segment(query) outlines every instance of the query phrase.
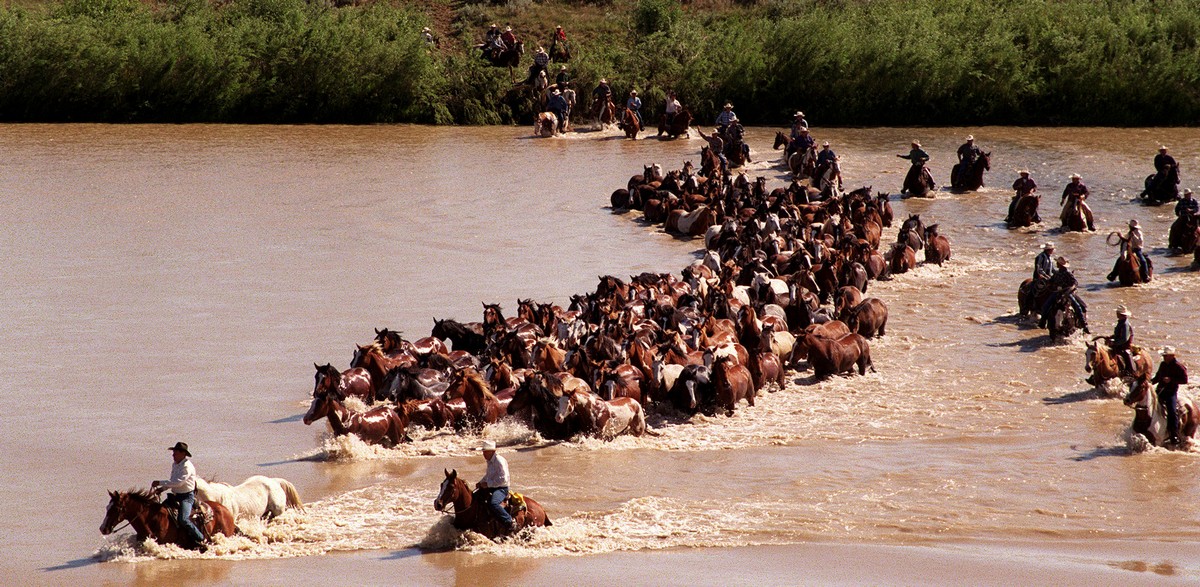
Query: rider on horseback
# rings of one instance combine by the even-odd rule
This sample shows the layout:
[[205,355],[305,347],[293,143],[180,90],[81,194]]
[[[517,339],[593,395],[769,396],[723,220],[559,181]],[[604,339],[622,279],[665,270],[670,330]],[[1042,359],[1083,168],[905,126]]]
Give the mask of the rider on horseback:
[[1200,201],[1193,198],[1193,191],[1190,189],[1184,189],[1181,200],[1176,205],[1174,214],[1178,217],[1186,214],[1190,216],[1194,216],[1200,212]]
[[1088,230],[1095,231],[1094,221],[1092,212],[1086,201],[1090,193],[1086,185],[1081,182],[1081,176],[1077,173],[1073,173],[1070,177],[1071,181],[1064,189],[1060,202],[1063,207],[1060,218],[1065,224],[1069,214],[1076,203],[1084,214]]
[[490,54],[494,56],[506,50],[505,44],[501,37],[502,33],[496,24],[491,24],[485,35],[485,41],[481,48],[482,52],[481,57],[486,59]]
[[1052,242],[1045,242],[1042,251],[1035,258],[1033,274],[1031,286],[1027,292],[1026,307],[1031,308],[1035,307],[1035,302],[1049,286],[1050,279],[1054,271],[1054,261],[1053,256],[1056,245]]
[[1159,146],[1159,152],[1154,159],[1154,166],[1158,174],[1174,174],[1174,183],[1178,185],[1179,181],[1178,173],[1179,169],[1177,162],[1172,156],[1168,154],[1168,148],[1164,145]]
[[492,441],[483,441],[478,449],[483,452],[483,456],[487,464],[485,476],[476,485],[476,490],[473,499],[482,499],[489,509],[496,517],[510,532],[515,530],[515,522],[504,506],[504,502],[509,496],[509,488],[510,484],[509,469],[506,459],[496,454],[496,444]]
[[809,131],[808,124],[802,111],[798,111],[794,114],[791,127],[789,144],[785,152],[789,155],[795,152],[794,142],[799,139],[803,131]]
[[562,132],[566,132],[568,125],[568,120],[573,111],[577,101],[576,93],[567,80],[557,84],[561,90],[563,99],[565,100],[567,106],[566,113],[566,118],[560,120],[560,127]]
[[207,551],[204,537],[190,519],[195,502],[196,470],[190,459],[191,455],[187,444],[179,441],[171,448],[173,461],[170,478],[166,480],[154,480],[150,486],[157,494],[168,490],[172,491],[164,501],[165,505],[176,507],[176,520],[178,528],[193,541],[194,547],[201,552]]
[[1132,351],[1134,332],[1132,327],[1128,320],[1131,315],[1130,311],[1123,304],[1116,308],[1117,318],[1117,323],[1114,328],[1112,335],[1104,338],[1113,355],[1118,361],[1122,373],[1132,374],[1134,362]]
[[1142,282],[1149,282],[1149,265],[1147,257],[1143,254],[1144,238],[1137,219],[1131,219],[1129,223],[1129,231],[1121,238],[1122,250],[1113,269],[1107,276],[1108,281],[1114,281],[1118,276],[1118,269],[1122,259],[1127,259],[1130,254],[1136,255],[1140,263],[1139,276]]
[[506,26],[503,33],[499,36],[507,48],[512,48],[516,46],[518,40],[512,30],[512,26]]
[[1174,347],[1166,346],[1161,351],[1163,360],[1151,382],[1157,384],[1156,392],[1158,400],[1166,412],[1168,431],[1168,437],[1165,444],[1180,444],[1179,432],[1180,428],[1179,415],[1176,404],[1179,386],[1187,383],[1187,368],[1176,360]]
[[717,128],[716,132],[722,135],[726,135],[726,129],[732,121],[736,120],[737,116],[732,110],[733,107],[731,103],[727,102],[723,105],[723,110],[717,116],[715,122]]
[[[1019,170],[1020,177],[1012,183],[1015,194],[1010,203],[1008,214],[1005,220],[1007,223],[1011,221],[1017,205],[1021,198],[1035,193],[1037,188],[1036,183],[1029,177],[1031,173],[1027,170]],[[1042,222],[1035,209],[1033,220],[1035,222]],[[1046,264],[1050,265],[1049,260]],[[961,147],[960,149],[960,158],[961,156]]]
[[666,118],[666,124],[669,128],[673,123],[676,116],[681,108],[681,103],[677,100],[676,93],[672,90],[667,93],[664,111]]
[[632,111],[636,117],[637,121],[639,127],[644,127],[643,119],[640,110],[642,103],[641,99],[637,95],[637,90],[631,90],[626,103],[626,108]]
[[702,129],[697,129],[701,137],[705,139],[709,144],[709,149],[716,155],[720,162],[722,175],[728,173],[728,162],[724,148],[725,144],[718,129],[714,131],[711,135],[705,135]]
[[809,128],[800,128],[797,135],[793,137],[787,146],[786,152],[789,157],[795,153],[806,153],[815,146],[815,141],[809,133]]
[[550,60],[549,55],[543,47],[539,46],[537,49],[533,58],[533,63],[529,68],[529,75],[523,84],[533,84],[534,80],[538,78],[539,74],[544,74],[547,70],[547,66]]
[[1069,269],[1069,263],[1065,258],[1060,256],[1056,262],[1057,268],[1049,280],[1051,292],[1041,309],[1041,317],[1038,324],[1041,328],[1047,327],[1047,321],[1053,318],[1051,314],[1060,297],[1065,294],[1069,296],[1069,300],[1076,312],[1084,333],[1090,334],[1087,324],[1086,315],[1087,306],[1075,293],[1078,282]]
[[[934,185],[933,179],[925,165],[930,158],[927,152],[922,149],[918,140],[912,140],[910,152],[906,155],[902,154],[897,155],[898,157],[910,160],[912,164],[904,182],[905,186],[909,185],[916,181],[916,174],[921,174],[932,188]],[[901,193],[907,193],[907,187],[902,189]]]
[[568,105],[567,101],[560,90],[555,89],[547,102],[547,109],[555,115],[557,119],[557,132],[564,132],[568,109]]

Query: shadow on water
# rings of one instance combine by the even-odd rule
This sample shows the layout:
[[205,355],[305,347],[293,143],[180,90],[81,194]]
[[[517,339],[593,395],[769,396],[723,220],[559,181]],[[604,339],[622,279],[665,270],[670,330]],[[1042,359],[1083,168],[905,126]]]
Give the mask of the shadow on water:
[[[408,559],[413,558],[418,558],[424,554],[420,549],[414,548],[410,548],[402,550],[396,551],[380,558],[379,560],[391,561]],[[448,551],[453,549],[447,549]]]
[[275,424],[292,423],[302,421],[304,414],[297,414],[285,417],[279,419],[273,420],[266,422],[269,424]]
[[[1078,462],[1087,461],[1102,457],[1123,457],[1132,454],[1128,448],[1120,446],[1111,446],[1109,447],[1097,447],[1072,457],[1071,460]],[[1079,450],[1076,446],[1071,446],[1072,450]]]
[[41,568],[40,571],[45,572],[53,572],[69,570],[80,568],[98,563],[99,561],[93,557],[76,559],[54,566]]
[[1086,401],[1110,399],[1110,396],[1105,394],[1097,388],[1088,388],[1090,389],[1074,392],[1070,392],[1058,397],[1046,397],[1042,399],[1043,403],[1049,405],[1062,405]]

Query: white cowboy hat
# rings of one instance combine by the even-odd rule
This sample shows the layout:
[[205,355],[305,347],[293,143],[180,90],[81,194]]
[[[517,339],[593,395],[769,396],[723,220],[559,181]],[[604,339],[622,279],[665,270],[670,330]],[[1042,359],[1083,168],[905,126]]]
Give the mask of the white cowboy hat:
[[920,142],[918,140],[914,140],[910,143],[913,145],[919,147],[921,146]]
[[494,24],[491,24],[489,28],[498,28],[498,25],[493,23]]
[[1030,173],[1030,171],[1026,169],[1022,169],[1017,172],[1021,175],[1029,175]]
[[425,32],[429,32],[430,30],[430,28],[426,26],[427,27],[423,27],[422,31]]
[[1175,356],[1176,352],[1174,347],[1168,346],[1164,346],[1159,353],[1163,356]]
[[1080,179],[1083,177],[1077,173],[1072,173],[1069,177],[1069,179]]
[[637,93],[637,91],[635,90],[631,90],[630,93],[632,95],[636,95]]
[[966,141],[973,141],[974,139],[973,135],[969,135],[966,137]]
[[803,117],[805,116],[803,112],[801,111],[797,111],[794,115],[794,117]]
[[601,78],[599,82],[599,83],[603,84],[607,83],[607,82],[606,78]]
[[568,68],[564,65],[562,65],[561,67],[560,65],[560,70],[564,70],[564,71]]
[[1116,309],[1116,314],[1121,315],[1128,317],[1132,315],[1126,306],[1120,305]]
[[829,141],[823,141],[822,146],[826,147],[830,146],[830,145]]
[[1057,258],[1056,263],[1059,266],[1064,267],[1068,267],[1069,265],[1069,261],[1064,257],[1061,256]]
[[562,26],[560,25],[556,25],[556,29],[562,29]]
[[1139,227],[1139,222],[1135,219],[1133,219],[1129,221],[1129,227],[1134,228],[1135,228]]
[[511,32],[512,30],[511,26],[506,26],[505,29],[506,32]]
[[1164,145],[1160,145],[1159,150],[1162,151],[1168,150],[1168,148]]
[[726,102],[723,107],[726,108],[732,108],[733,106],[730,102]]
[[494,441],[488,440],[483,440],[475,450],[484,451],[496,451],[496,445]]
[[1043,250],[1052,250],[1055,248],[1055,244],[1052,242],[1047,242],[1042,245]]

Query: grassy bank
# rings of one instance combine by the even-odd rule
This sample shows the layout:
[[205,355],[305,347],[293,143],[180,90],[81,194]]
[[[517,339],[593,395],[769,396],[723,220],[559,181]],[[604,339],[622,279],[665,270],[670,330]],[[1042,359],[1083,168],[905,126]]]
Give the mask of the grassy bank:
[[[652,116],[670,87],[707,122],[725,99],[734,101],[740,117],[752,123],[782,124],[797,107],[816,123],[827,125],[1029,124],[1190,125],[1200,121],[1200,4],[1194,1],[1083,0],[986,2],[969,0],[857,1],[698,1],[683,5],[671,0],[614,0],[607,2],[425,0],[338,7],[298,0],[177,0],[149,4],[131,0],[67,0],[0,7],[0,119],[10,121],[136,121],[513,123],[527,120],[534,107],[522,93],[510,90],[509,71],[488,67],[469,50],[490,22],[512,25],[532,50],[562,23],[578,56],[569,66],[584,95],[600,77],[608,77],[619,95],[638,88]],[[438,48],[426,48],[418,33],[427,24],[440,36]]]

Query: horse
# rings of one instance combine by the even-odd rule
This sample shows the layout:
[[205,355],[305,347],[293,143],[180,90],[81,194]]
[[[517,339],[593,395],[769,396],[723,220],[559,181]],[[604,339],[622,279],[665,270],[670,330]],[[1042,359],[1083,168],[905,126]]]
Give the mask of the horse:
[[598,395],[607,400],[613,400],[619,397],[627,397],[642,402],[649,398],[643,391],[643,375],[638,369],[627,363],[622,363],[615,365],[602,365],[595,374],[596,380],[595,390]]
[[838,339],[851,333],[848,326],[840,320],[830,320],[826,322],[807,325],[797,337],[789,362],[793,364],[808,360],[810,345],[815,338]]
[[816,179],[816,186],[820,192],[821,199],[829,199],[839,194],[842,189],[842,179],[839,158],[834,158],[823,170]]
[[1186,212],[1179,215],[1172,224],[1169,231],[1168,247],[1176,254],[1191,254],[1195,251],[1197,243],[1200,239],[1200,217]]
[[1159,173],[1148,175],[1144,182],[1144,190],[1138,195],[1145,204],[1157,205],[1179,199],[1179,180],[1177,171],[1168,165],[1166,169]]
[[675,118],[668,123],[668,116],[664,113],[660,118],[657,136],[661,138],[664,133],[666,134],[668,139],[675,139],[681,136],[689,137],[689,129],[693,120],[693,116],[688,108],[684,107],[676,112]]
[[1024,317],[1038,313],[1051,293],[1050,287],[1042,287],[1036,291],[1036,297],[1030,299],[1030,291],[1034,286],[1033,278],[1026,278],[1020,285],[1018,289],[1018,300],[1019,316]]
[[511,494],[504,504],[515,522],[514,528],[511,532],[494,516],[482,500],[477,502],[465,482],[457,476],[457,470],[444,471],[445,479],[441,484],[438,495],[434,502],[435,511],[442,512],[448,506],[453,505],[454,509],[453,526],[459,530],[470,530],[494,540],[499,537],[509,535],[529,527],[540,527],[553,525],[540,504],[528,496],[522,496],[522,500],[515,500]]
[[333,392],[343,398],[352,396],[361,398],[365,403],[371,403],[375,401],[375,390],[370,373],[366,370],[361,368],[353,368],[340,372],[330,364],[318,365],[313,363],[316,370],[313,397],[323,394]]
[[285,479],[254,475],[236,486],[225,483],[211,482],[202,478],[196,478],[196,498],[219,503],[227,508],[235,519],[242,517],[258,518],[269,521],[282,514],[287,507],[303,511],[303,503],[294,485]]
[[1038,208],[1040,201],[1040,195],[1035,193],[1030,193],[1019,196],[1012,213],[1005,221],[1008,229],[1017,228],[1029,226],[1040,221],[1040,217],[1038,213]]
[[609,400],[604,400],[586,392],[576,391],[559,396],[555,420],[563,424],[572,414],[579,425],[577,433],[598,437],[604,440],[610,440],[622,434],[641,436],[646,433],[645,411],[637,400],[629,397],[619,397]]
[[1069,337],[1082,325],[1082,317],[1076,315],[1076,310],[1070,300],[1075,288],[1070,290],[1061,293],[1051,308],[1047,322],[1047,327],[1051,338]]
[[524,52],[523,41],[517,41],[512,47],[508,47],[501,51],[485,51],[484,56],[493,67],[508,67],[511,81],[516,85],[515,75],[512,70],[519,65],[521,56]]
[[936,186],[928,170],[923,161],[918,161],[913,164],[907,174],[903,184],[902,193],[904,197],[920,197],[924,196],[933,197],[933,191]]
[[1079,200],[1075,198],[1073,198],[1065,204],[1060,216],[1062,223],[1061,230],[1065,232],[1082,232],[1087,230],[1087,219]]
[[903,243],[894,243],[888,255],[888,269],[890,274],[900,274],[916,268],[916,262],[915,251],[910,247]]
[[482,353],[486,347],[486,341],[481,323],[464,324],[451,319],[439,320],[434,318],[434,326],[431,335],[442,340],[450,341],[454,350],[462,350],[477,355]]
[[618,127],[625,132],[626,138],[636,140],[638,132],[642,130],[641,124],[637,115],[633,109],[626,107],[622,113]]
[[459,422],[453,410],[441,398],[422,400],[410,400],[402,403],[394,408],[402,420],[412,425],[418,425],[430,430],[443,428],[448,426],[459,427]]
[[378,444],[389,448],[397,445],[404,441],[412,441],[405,432],[407,425],[391,406],[379,406],[364,412],[352,412],[332,394],[324,394],[314,398],[309,409],[303,418],[303,424],[309,425],[322,418],[327,418],[335,437],[352,434],[369,444]]
[[711,380],[715,390],[715,398],[717,406],[725,409],[726,416],[732,416],[738,402],[742,399],[746,399],[751,408],[755,405],[755,387],[752,375],[748,369],[735,358],[731,356],[722,356],[715,359],[711,369]]
[[856,332],[865,338],[872,338],[876,336],[884,336],[888,317],[888,308],[884,302],[876,298],[867,298],[846,313],[845,323],[851,332]]
[[[1147,378],[1141,378],[1132,385],[1122,403],[1135,409],[1135,416],[1131,426],[1132,431],[1143,436],[1152,446],[1164,446],[1168,436],[1167,414]],[[1185,448],[1195,442],[1195,435],[1200,426],[1200,410],[1195,401],[1186,390],[1181,388],[1177,395],[1176,410],[1179,421],[1179,437],[1182,442],[1180,448]]]
[[[106,509],[106,514],[99,529],[102,535],[109,535],[114,531],[117,524],[123,521],[129,522],[139,542],[152,537],[158,544],[172,544],[186,548],[194,546],[185,534],[178,528],[174,511],[159,501],[155,493],[146,490],[123,492],[109,491],[110,501]],[[238,533],[234,517],[229,510],[219,503],[210,501],[201,501],[196,506],[205,505],[211,512],[210,517],[202,513],[203,507],[194,507],[193,520],[203,535],[210,536],[217,534],[232,537]]]
[[680,235],[693,237],[703,235],[712,226],[718,224],[719,216],[717,210],[706,205],[702,205],[691,212],[680,209],[672,210],[667,217],[664,228],[667,232]]
[[852,373],[857,365],[859,375],[865,375],[867,368],[874,370],[869,351],[869,346],[865,338],[853,332],[835,340],[811,335],[806,336],[806,344],[808,348],[808,360],[817,379],[823,379],[846,372]]
[[558,117],[552,112],[547,111],[537,114],[534,124],[534,136],[539,137],[552,137],[558,135]]
[[455,374],[446,395],[453,397],[461,397],[466,405],[466,415],[473,425],[481,429],[484,424],[491,424],[496,422],[504,415],[506,406],[498,399],[480,373],[474,369],[469,368],[462,370]]
[[579,426],[571,419],[561,422],[555,420],[558,407],[558,398],[568,393],[562,381],[556,377],[540,372],[532,372],[516,389],[506,411],[510,415],[520,417],[544,438],[550,440],[563,440],[571,438]]
[[785,375],[781,356],[788,356],[792,352],[790,347],[777,353],[772,349],[767,341],[772,336],[772,332],[764,331],[762,335],[767,346],[752,350],[748,367],[755,389],[759,390],[763,389],[769,384],[774,383],[777,389],[783,389],[785,381]]
[[791,173],[794,180],[802,180],[806,178],[812,180],[816,180],[817,170],[817,153],[816,146],[814,145],[800,152],[799,150],[791,154],[787,161],[788,168]]
[[951,257],[951,251],[949,239],[944,236],[938,234],[938,224],[932,224],[925,228],[925,262],[941,265]]
[[1115,270],[1118,278],[1119,285],[1126,287],[1142,283],[1149,283],[1153,275],[1153,267],[1148,257],[1146,261],[1147,266],[1143,269],[1140,257],[1129,252],[1124,252],[1117,258]]
[[951,180],[952,189],[957,192],[974,191],[984,186],[983,176],[985,171],[990,170],[990,162],[991,152],[981,152],[972,162],[968,168],[961,162],[952,167]]
[[1152,361],[1148,355],[1139,348],[1135,347],[1133,355],[1133,368],[1131,372],[1123,372],[1116,357],[1106,345],[1099,345],[1096,341],[1104,337],[1097,337],[1086,344],[1085,359],[1085,371],[1093,374],[1087,378],[1087,382],[1098,387],[1102,385],[1109,380],[1118,378],[1129,379],[1132,384],[1142,379],[1149,380],[1153,368]]
[[390,370],[383,376],[381,384],[377,393],[377,398],[399,403],[409,400],[423,400],[443,397],[449,386],[442,372],[434,369],[425,369],[409,367],[397,367]]
[[606,99],[602,97],[597,97],[594,101],[591,108],[592,117],[602,126],[610,126],[617,122],[616,108],[615,104],[610,99]]

